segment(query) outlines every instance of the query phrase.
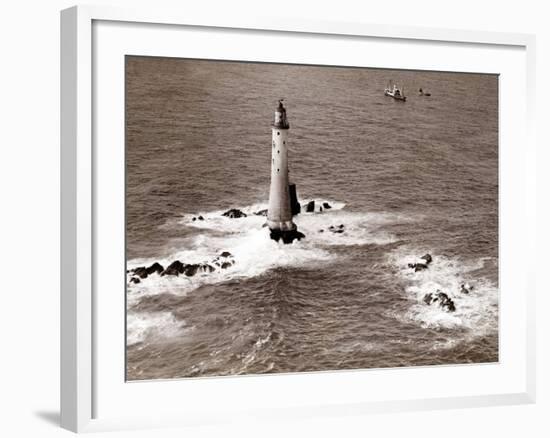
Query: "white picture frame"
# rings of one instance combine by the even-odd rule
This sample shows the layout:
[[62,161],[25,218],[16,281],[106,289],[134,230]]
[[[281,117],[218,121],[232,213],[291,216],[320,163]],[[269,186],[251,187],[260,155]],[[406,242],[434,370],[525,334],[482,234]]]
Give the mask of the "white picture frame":
[[[514,258],[512,252],[535,249],[534,35],[428,29],[362,23],[314,22],[288,19],[245,17],[227,23],[224,17],[195,15],[190,11],[128,10],[101,6],[77,6],[61,12],[61,426],[76,432],[164,426],[205,424],[252,416],[256,418],[315,416],[532,403],[535,399],[535,274],[529,264]],[[479,394],[466,388],[446,395],[445,390],[418,397],[398,389],[387,397],[351,393],[345,389],[366,375],[358,372],[322,373],[307,377],[302,374],[284,376],[195,379],[188,390],[242,392],[253,397],[261,386],[273,391],[286,385],[305,385],[304,388],[321,387],[325,390],[313,394],[315,400],[303,398],[297,404],[286,403],[274,395],[272,403],[256,406],[237,400],[231,409],[224,409],[222,396],[219,404],[197,403],[196,412],[176,407],[171,411],[162,406],[150,407],[149,416],[129,411],[115,412],[116,406],[104,409],[108,415],[101,414],[111,378],[122,379],[119,383],[124,386],[124,371],[114,368],[121,364],[117,358],[111,365],[96,353],[103,348],[103,337],[97,327],[98,312],[97,285],[105,281],[98,276],[98,267],[103,259],[96,239],[104,230],[96,207],[103,201],[97,186],[98,172],[114,175],[124,171],[114,166],[108,170],[94,152],[98,138],[103,135],[94,124],[101,118],[96,88],[104,72],[93,63],[106,51],[105,38],[113,37],[116,25],[132,27],[134,40],[139,41],[139,26],[148,27],[153,33],[174,32],[178,28],[201,32],[202,35],[233,30],[241,42],[268,33],[270,38],[338,38],[338,44],[361,44],[361,41],[387,42],[388,44],[408,43],[411,47],[421,46],[428,51],[446,44],[473,50],[496,50],[503,53],[503,62],[515,65],[519,76],[508,77],[526,79],[508,84],[517,88],[514,102],[505,98],[503,105],[516,106],[516,100],[521,102],[514,115],[523,116],[514,122],[510,113],[501,117],[501,123],[506,122],[501,144],[521,144],[516,150],[504,150],[501,183],[510,207],[519,210],[504,224],[509,239],[517,224],[527,220],[521,239],[512,239],[505,255],[509,263],[516,262],[514,271],[500,278],[505,288],[507,282],[517,284],[521,291],[511,307],[505,300],[503,306],[510,306],[508,315],[504,307],[504,320],[507,321],[517,312],[517,334],[508,346],[504,338],[504,358],[515,356],[508,387],[504,382],[505,373]],[[413,372],[415,376],[429,376],[433,368],[420,368],[412,371],[368,370],[371,388],[373,379],[383,379],[386,373],[393,373],[392,379],[405,383]],[[146,382],[147,397],[167,393],[180,382],[164,382],[155,388]],[[460,69],[460,62],[441,58],[428,61],[432,69]],[[159,40],[152,40],[144,52],[164,55],[170,50],[169,43],[161,46]],[[468,380],[471,367],[444,367],[441,373],[454,374]],[[132,387],[131,398],[140,395],[140,383],[126,383]],[[112,43],[113,54],[119,58],[124,45]],[[475,372],[498,375],[498,369],[481,368]],[[124,307],[111,310],[117,319],[124,315]],[[518,132],[507,131],[509,123],[519,126]],[[492,73],[501,73],[498,66],[484,68]],[[512,63],[505,60],[508,52],[513,53]],[[94,27],[106,22],[105,32]],[[199,43],[193,53],[207,48]],[[504,369],[507,365],[507,359],[496,365]],[[246,59],[259,60],[253,53]],[[515,201],[524,198],[521,207]],[[401,68],[411,68],[405,61]]]

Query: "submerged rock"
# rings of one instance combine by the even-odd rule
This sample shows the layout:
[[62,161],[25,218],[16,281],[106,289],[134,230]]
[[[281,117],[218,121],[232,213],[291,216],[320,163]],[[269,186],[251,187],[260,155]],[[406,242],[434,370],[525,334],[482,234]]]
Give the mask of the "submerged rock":
[[464,294],[468,294],[473,290],[473,286],[472,286],[468,284],[462,284],[460,288],[460,292]]
[[430,264],[432,261],[432,256],[428,253],[423,256],[419,258],[422,259],[426,261],[426,264]]
[[448,312],[454,312],[456,309],[454,301],[445,293],[438,289],[435,294],[431,293],[427,293],[423,298],[424,304],[431,305],[437,303],[439,304],[440,308]]
[[340,226],[332,226],[334,225],[329,226],[328,230],[331,232],[336,234],[340,234],[344,232],[345,230],[345,228],[343,224],[338,225]]
[[440,302],[440,307],[449,312],[455,312],[456,310],[455,304],[453,300],[451,298],[447,298],[447,299]]
[[428,268],[428,266],[427,264],[419,263],[409,263],[408,266],[409,268],[414,269],[415,272],[418,272],[424,270]]
[[183,273],[187,276],[194,276],[197,272],[199,270],[200,266],[199,264],[187,264],[185,265],[184,266]]
[[433,261],[432,256],[428,253],[424,255],[419,258],[425,262],[426,263],[408,263],[408,267],[412,269],[416,272],[418,272],[427,269],[429,264]]
[[141,282],[140,278],[136,277],[132,277],[130,280],[130,284],[131,283],[137,284]]
[[209,273],[210,273],[215,271],[215,269],[212,265],[208,264],[203,264],[202,268],[201,268],[204,272]]
[[262,209],[264,210],[260,210],[254,213],[254,215],[261,216],[267,216],[267,214],[268,210],[266,209]]
[[434,297],[432,293],[428,293],[424,295],[423,300],[425,304],[430,305],[434,302]]
[[224,251],[217,257],[212,261],[212,264],[222,269],[226,269],[231,266],[235,264],[235,260],[233,259],[233,255],[229,252],[228,251]]
[[231,218],[238,218],[247,217],[247,215],[245,213],[238,209],[232,209],[228,210],[222,214],[223,216]]
[[147,276],[155,272],[163,276],[178,276],[181,274],[190,277],[200,273],[213,273],[217,268],[225,269],[235,264],[235,261],[232,254],[227,251],[223,251],[220,255],[215,258],[211,263],[195,263],[187,264],[177,260],[173,261],[165,270],[160,264],[156,262],[147,268],[143,267],[136,268],[126,272],[139,276],[131,278],[130,282],[136,283],[140,282],[139,278],[147,278]]
[[215,267],[207,263],[185,264],[178,260],[176,260],[167,267],[161,274],[161,276],[171,275],[178,276],[181,274],[183,274],[189,277],[197,274],[198,273],[210,273],[214,271]]
[[[231,254],[227,252],[223,252],[220,256],[215,258],[212,263],[216,266],[222,269],[226,269],[234,265],[236,261],[232,258]],[[228,255],[223,255],[225,254],[230,254]]]
[[202,263],[198,264],[188,264],[184,265],[183,272],[187,277],[193,276],[200,272],[207,273],[213,272],[215,269],[214,267],[206,263]]

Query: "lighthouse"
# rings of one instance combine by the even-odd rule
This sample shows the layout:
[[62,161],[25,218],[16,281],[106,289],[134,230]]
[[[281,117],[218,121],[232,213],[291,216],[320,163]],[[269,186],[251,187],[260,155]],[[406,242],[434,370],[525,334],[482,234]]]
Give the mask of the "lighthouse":
[[267,220],[271,238],[277,241],[281,240],[285,243],[290,243],[296,239],[300,239],[306,235],[297,231],[297,228],[292,219],[293,211],[291,200],[291,194],[289,189],[288,162],[288,139],[289,125],[285,109],[281,98],[275,113],[275,117],[272,126],[272,142],[271,179]]

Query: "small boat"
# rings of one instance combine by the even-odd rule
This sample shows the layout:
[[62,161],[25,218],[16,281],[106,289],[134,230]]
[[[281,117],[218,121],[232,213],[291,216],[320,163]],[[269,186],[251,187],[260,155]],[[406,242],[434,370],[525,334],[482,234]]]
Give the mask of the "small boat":
[[404,94],[404,89],[399,87],[395,84],[392,85],[391,81],[386,87],[383,93],[387,96],[393,97],[394,99],[402,101],[406,101],[406,97]]
[[426,92],[425,93],[421,87],[419,90],[419,96],[427,96],[427,97],[431,96],[431,93]]

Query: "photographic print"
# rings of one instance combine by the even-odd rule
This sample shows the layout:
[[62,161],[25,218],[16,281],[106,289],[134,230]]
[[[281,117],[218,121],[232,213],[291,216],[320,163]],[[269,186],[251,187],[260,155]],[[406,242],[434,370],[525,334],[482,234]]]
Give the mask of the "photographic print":
[[142,380],[275,373],[284,373],[499,362],[498,251],[498,75],[465,73],[125,56],[126,259],[126,380]]

